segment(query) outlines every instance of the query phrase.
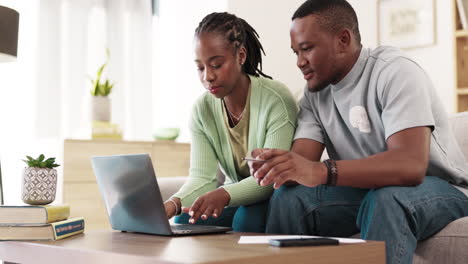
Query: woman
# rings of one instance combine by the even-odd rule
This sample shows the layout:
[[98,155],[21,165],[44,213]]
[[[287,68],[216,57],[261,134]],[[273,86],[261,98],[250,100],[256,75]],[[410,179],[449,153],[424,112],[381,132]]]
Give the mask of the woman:
[[[203,94],[196,102],[192,113],[191,124],[192,139],[190,177],[180,190],[164,203],[169,218],[181,213],[182,206],[184,214],[175,219],[176,223],[190,223],[232,226],[235,231],[254,232],[264,232],[268,200],[272,192],[272,186],[260,187],[251,175],[247,163],[243,159],[252,150],[258,148],[276,148],[289,150],[296,124],[297,107],[291,94],[284,85],[271,79],[261,71],[263,49],[256,32],[246,21],[228,13],[212,13],[204,18],[196,29],[194,38],[196,63],[200,80],[209,93]],[[218,183],[220,174],[225,176],[225,182]]]

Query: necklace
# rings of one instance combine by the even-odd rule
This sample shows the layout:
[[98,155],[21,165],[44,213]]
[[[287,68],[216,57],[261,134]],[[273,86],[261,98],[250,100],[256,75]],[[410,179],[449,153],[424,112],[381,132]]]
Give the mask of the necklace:
[[227,110],[229,118],[230,118],[232,123],[234,124],[235,123],[234,120],[238,122],[242,117],[244,113],[245,109],[245,106],[244,108],[240,115],[239,116],[235,116],[234,114],[230,112],[224,100],[223,99],[223,103],[224,105],[226,110]]
[[228,122],[230,127],[234,127],[237,123],[234,121],[233,117],[231,117],[230,113],[229,115],[229,110],[228,112],[228,116],[229,120]]

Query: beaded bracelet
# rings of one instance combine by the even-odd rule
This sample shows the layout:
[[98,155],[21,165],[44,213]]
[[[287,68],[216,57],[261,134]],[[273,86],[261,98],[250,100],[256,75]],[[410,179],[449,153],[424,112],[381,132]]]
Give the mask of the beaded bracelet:
[[336,166],[336,162],[334,160],[328,159],[324,161],[324,163],[328,169],[327,182],[326,184],[330,186],[336,186],[337,182],[338,175],[338,171]]

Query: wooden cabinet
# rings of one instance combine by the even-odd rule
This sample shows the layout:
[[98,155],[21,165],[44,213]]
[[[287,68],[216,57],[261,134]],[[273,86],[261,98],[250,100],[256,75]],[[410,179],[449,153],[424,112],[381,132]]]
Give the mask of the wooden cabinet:
[[64,160],[63,164],[64,174],[64,185],[63,190],[64,202],[71,206],[71,217],[80,216],[85,217],[86,227],[87,230],[101,229],[106,229],[110,228],[104,205],[102,201],[91,165],[90,157],[102,155],[131,154],[147,153],[151,155],[152,161],[158,178],[164,177],[181,176],[187,176],[189,170],[190,144],[159,141],[146,142],[107,140],[65,140],[64,145]]
[[456,69],[455,74],[457,98],[456,100],[458,112],[468,111],[468,30],[464,30],[462,26],[459,14],[457,5],[456,0],[453,0],[455,7],[454,9],[455,13],[455,34],[454,32],[456,48],[455,46]]

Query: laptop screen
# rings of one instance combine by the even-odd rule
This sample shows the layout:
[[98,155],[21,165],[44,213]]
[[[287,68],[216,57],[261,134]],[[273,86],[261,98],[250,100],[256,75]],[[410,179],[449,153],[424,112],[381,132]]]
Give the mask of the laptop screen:
[[171,235],[171,231],[165,211],[164,206],[150,157],[148,154],[138,154],[134,155],[119,155],[91,157],[92,164],[99,188],[104,201],[112,228],[116,230],[147,233],[163,235]]

